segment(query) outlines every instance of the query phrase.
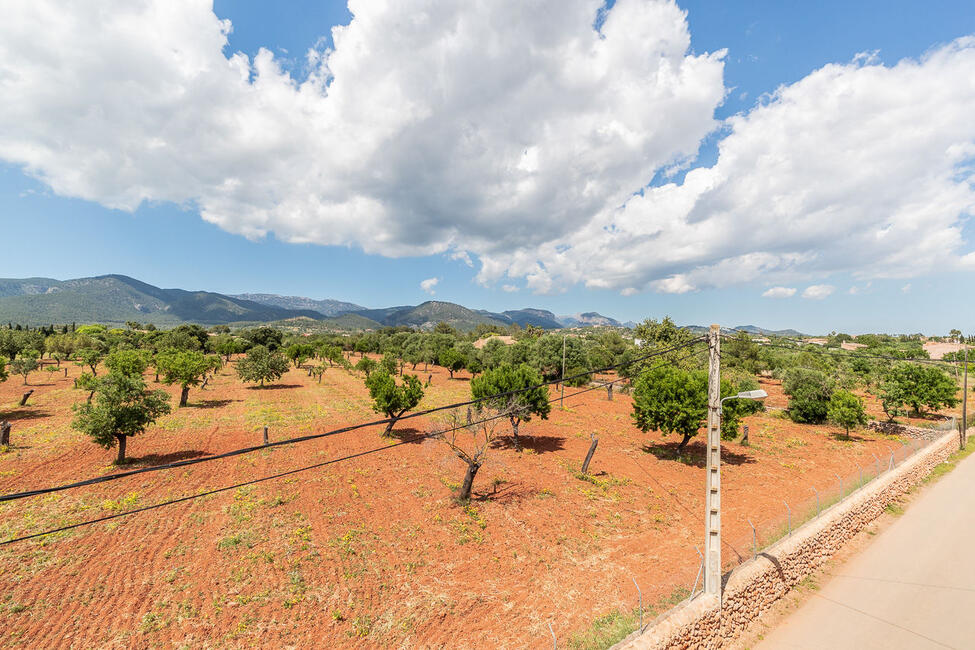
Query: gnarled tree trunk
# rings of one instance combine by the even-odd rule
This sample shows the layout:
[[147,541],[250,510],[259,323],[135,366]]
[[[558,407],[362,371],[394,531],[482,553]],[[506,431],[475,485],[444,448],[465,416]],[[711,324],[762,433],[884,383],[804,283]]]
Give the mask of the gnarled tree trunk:
[[459,496],[459,500],[464,501],[468,501],[471,495],[473,482],[477,473],[481,466],[480,462],[474,461],[476,462],[468,462],[467,469]]
[[521,446],[518,431],[519,430],[520,418],[515,417],[511,417],[510,420],[512,427],[513,434],[515,443],[515,447],[517,451],[521,451]]
[[187,403],[190,386],[183,386],[181,392],[180,400],[179,403],[179,407],[185,407]]
[[125,461],[125,457],[127,436],[122,435],[116,436],[118,443],[118,453],[116,461],[115,460],[116,464],[123,464]]

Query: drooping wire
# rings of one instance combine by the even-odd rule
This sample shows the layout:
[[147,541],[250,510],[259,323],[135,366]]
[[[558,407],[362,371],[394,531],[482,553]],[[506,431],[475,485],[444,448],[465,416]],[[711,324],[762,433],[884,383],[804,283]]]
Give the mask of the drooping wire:
[[[389,424],[423,416],[442,411],[479,404],[486,401],[515,395],[538,388],[556,384],[560,380],[552,380],[531,386],[432,408],[404,415],[398,418],[386,418],[339,428],[324,432],[274,441],[264,445],[256,445],[198,458],[194,458],[95,477],[62,485],[23,491],[0,496],[0,503],[113,481],[139,474],[178,468],[250,453],[270,448],[324,438],[369,427]],[[643,356],[596,369],[564,377],[560,381],[567,381],[617,369],[679,350],[699,342],[703,338],[699,338],[662,350],[658,350]]]
[[[501,412],[469,423],[465,423],[442,430],[419,434],[392,444],[290,470],[195,494],[177,498],[151,505],[64,526],[7,540],[0,541],[0,546],[3,546],[112,520],[122,517],[188,501],[290,475],[358,458],[375,453],[432,438],[436,438],[461,429],[475,426],[499,419],[509,417],[509,413]],[[679,359],[668,360],[649,369],[651,370],[691,358],[702,351],[690,353]],[[571,398],[593,390],[605,388],[605,383],[578,391],[564,397]],[[549,404],[559,401],[560,397],[549,398]],[[686,347],[691,343],[677,347]],[[618,379],[610,383],[622,380]]]

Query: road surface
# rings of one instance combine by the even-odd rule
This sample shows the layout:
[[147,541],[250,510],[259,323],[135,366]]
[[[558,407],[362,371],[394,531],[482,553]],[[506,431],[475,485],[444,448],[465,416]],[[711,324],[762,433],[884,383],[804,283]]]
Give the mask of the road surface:
[[975,559],[972,542],[975,537],[975,457],[974,453],[909,504],[905,513],[883,531],[861,552],[837,569],[817,591],[812,591],[803,605],[766,634],[764,640],[755,646],[756,650],[837,650],[964,649],[975,648]]

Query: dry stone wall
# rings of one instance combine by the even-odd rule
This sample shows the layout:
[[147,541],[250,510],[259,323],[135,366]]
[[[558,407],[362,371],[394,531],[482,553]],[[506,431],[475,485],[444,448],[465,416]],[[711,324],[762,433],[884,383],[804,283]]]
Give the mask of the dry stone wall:
[[942,436],[898,467],[876,479],[767,549],[756,558],[739,566],[726,578],[722,603],[712,596],[702,595],[662,616],[642,634],[634,633],[615,647],[628,650],[699,649],[719,648],[740,636],[747,626],[808,575],[821,567],[849,540],[883,513],[887,505],[899,499],[958,448],[958,434],[942,432]]
[[867,428],[877,431],[885,435],[905,436],[911,438],[929,441],[938,439],[945,434],[945,429],[939,429],[919,427],[906,425],[885,421],[880,421],[874,420],[867,423]]

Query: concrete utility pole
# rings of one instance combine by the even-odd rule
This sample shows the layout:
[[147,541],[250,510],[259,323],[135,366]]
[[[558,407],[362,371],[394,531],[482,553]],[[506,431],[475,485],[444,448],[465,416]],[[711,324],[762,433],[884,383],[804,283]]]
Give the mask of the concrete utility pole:
[[707,336],[709,352],[707,439],[706,484],[706,522],[704,592],[721,598],[720,480],[720,325],[712,324]]
[[960,444],[961,450],[965,448],[967,440],[967,411],[968,391],[967,387],[968,363],[968,347],[966,343],[965,347],[964,364],[963,397],[962,412],[962,423],[960,435]]
[[561,385],[560,408],[564,410],[564,399],[565,377],[566,348],[566,336],[563,334],[562,366],[561,379]]

